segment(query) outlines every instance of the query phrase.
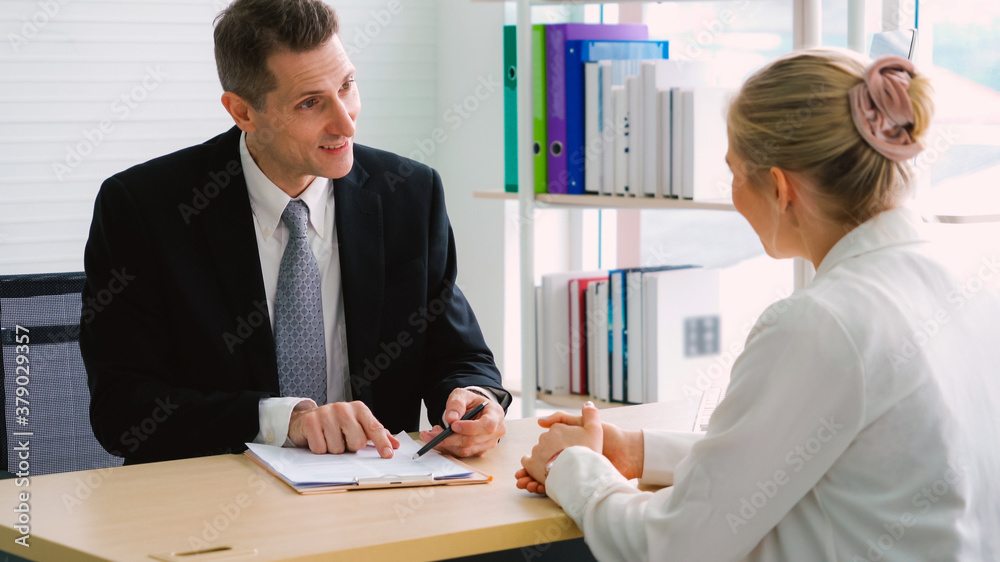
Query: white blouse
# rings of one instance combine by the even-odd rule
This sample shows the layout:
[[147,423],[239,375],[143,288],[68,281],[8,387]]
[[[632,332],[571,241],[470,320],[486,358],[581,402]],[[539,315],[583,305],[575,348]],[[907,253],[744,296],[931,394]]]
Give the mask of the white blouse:
[[713,415],[706,434],[644,431],[644,482],[674,486],[651,493],[637,490],[602,456],[580,446],[567,449],[554,462],[546,483],[547,493],[575,520],[599,560],[811,560],[877,561],[926,560],[1000,560],[1000,298],[982,283],[1000,271],[996,256],[986,257],[974,278],[958,279],[929,254],[933,247],[918,232],[919,217],[904,208],[886,212],[850,232],[830,250],[810,286],[771,306],[758,320],[734,369],[726,396]]

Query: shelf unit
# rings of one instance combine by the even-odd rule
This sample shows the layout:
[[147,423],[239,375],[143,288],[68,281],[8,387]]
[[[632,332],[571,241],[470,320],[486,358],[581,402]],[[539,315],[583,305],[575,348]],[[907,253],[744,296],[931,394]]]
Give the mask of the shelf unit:
[[[532,66],[531,5],[564,4],[558,0],[517,0],[516,10],[518,87],[517,92],[518,124],[518,186],[530,186],[534,184],[533,143]],[[520,217],[532,217],[535,209],[543,207],[569,208],[668,209],[705,209],[729,211],[734,209],[733,204],[650,198],[537,194],[530,189],[521,189],[516,194],[497,191],[477,191],[474,197],[488,199],[518,199]],[[535,369],[536,359],[534,322],[527,320],[534,318],[534,220],[520,221],[519,242],[520,283],[522,412],[523,417],[534,417],[536,393],[529,390],[535,388]],[[821,27],[821,0],[792,0],[794,49],[820,45]],[[848,31],[852,37],[861,37],[861,50],[864,44],[864,0],[850,0],[849,27],[853,30],[860,24],[860,33]],[[809,276],[808,264],[800,264],[796,268],[796,285],[804,284]],[[639,0],[620,0],[612,3],[638,3]],[[601,2],[582,0],[578,4],[596,4]],[[545,400],[551,403],[554,398],[546,394]],[[698,1],[694,0],[669,0],[674,1]]]
[[[690,200],[642,197],[553,194],[535,194],[534,200],[536,207],[591,209],[686,209],[734,211],[735,207],[728,202],[694,201]],[[475,191],[473,197],[484,199],[507,200],[515,200],[519,199],[519,194],[500,191]]]
[[[514,200],[519,201],[519,217],[532,217],[535,209],[552,208],[575,209],[700,209],[734,211],[732,203],[720,203],[635,197],[547,194],[535,194],[531,189],[523,189],[516,193],[497,191],[477,191],[474,196],[481,199]],[[567,0],[517,0],[518,140],[518,185],[531,186],[534,182],[532,137],[533,123],[531,50],[531,5],[565,5]],[[534,220],[520,220],[519,245],[521,316],[521,368],[523,417],[534,417],[536,393],[527,390],[535,388],[535,324],[525,319],[534,318]],[[821,0],[791,0],[793,23],[793,49],[819,46],[821,42]],[[848,47],[861,53],[865,50],[865,14],[866,0],[848,0]],[[898,0],[882,0],[882,30],[887,31],[914,26],[913,14],[907,12]],[[1000,222],[999,214],[960,215],[940,214],[936,219],[943,223],[965,223]],[[795,261],[795,287],[799,288],[807,284],[813,275],[812,265],[798,257]],[[546,394],[543,398],[548,403],[564,403],[575,406],[586,398],[571,396],[558,397]],[[573,4],[626,4],[649,3],[644,0],[618,0],[614,2],[603,2],[596,0],[574,0]],[[701,0],[663,0],[671,2],[695,2]],[[504,0],[473,0],[483,2],[499,2]]]

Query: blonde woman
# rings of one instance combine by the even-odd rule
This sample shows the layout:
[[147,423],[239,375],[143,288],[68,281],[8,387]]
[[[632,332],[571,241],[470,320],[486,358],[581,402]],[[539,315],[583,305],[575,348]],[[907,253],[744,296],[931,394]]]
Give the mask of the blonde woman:
[[[560,413],[539,423],[549,428],[517,472],[518,487],[549,495],[577,522],[598,560],[629,560],[1000,560],[1000,304],[992,292],[961,293],[962,283],[932,257],[932,246],[920,236],[919,217],[902,207],[913,172],[909,163],[919,152],[933,112],[930,86],[908,60],[892,57],[872,62],[846,51],[810,50],[783,57],[750,77],[728,109],[729,152],[735,206],[754,228],[770,257],[803,257],[817,266],[816,280],[791,298],[775,304],[759,320],[732,372],[730,385],[705,434],[623,430],[600,422],[598,411],[588,404],[579,418]],[[670,486],[654,493],[637,491],[628,478]]]

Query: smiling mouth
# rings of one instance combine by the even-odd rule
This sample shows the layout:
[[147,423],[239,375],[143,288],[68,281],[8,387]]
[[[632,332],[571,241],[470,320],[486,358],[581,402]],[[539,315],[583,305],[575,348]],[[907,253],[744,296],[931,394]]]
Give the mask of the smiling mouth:
[[337,150],[342,148],[347,145],[347,141],[334,145],[321,145],[321,148],[328,150]]

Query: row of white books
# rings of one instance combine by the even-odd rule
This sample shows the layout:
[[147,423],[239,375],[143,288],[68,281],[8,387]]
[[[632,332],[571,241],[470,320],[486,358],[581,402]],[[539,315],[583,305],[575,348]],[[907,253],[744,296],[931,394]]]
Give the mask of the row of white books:
[[682,266],[560,273],[545,275],[536,291],[537,385],[540,391],[555,394],[580,394],[611,402],[644,403],[661,401],[682,397],[682,387],[694,372],[717,360],[720,348],[719,270]]
[[707,63],[682,60],[610,60],[584,63],[585,153],[584,192],[605,195],[667,197],[709,201],[729,201],[732,176],[724,162],[728,145],[725,111],[735,90],[716,86]]

